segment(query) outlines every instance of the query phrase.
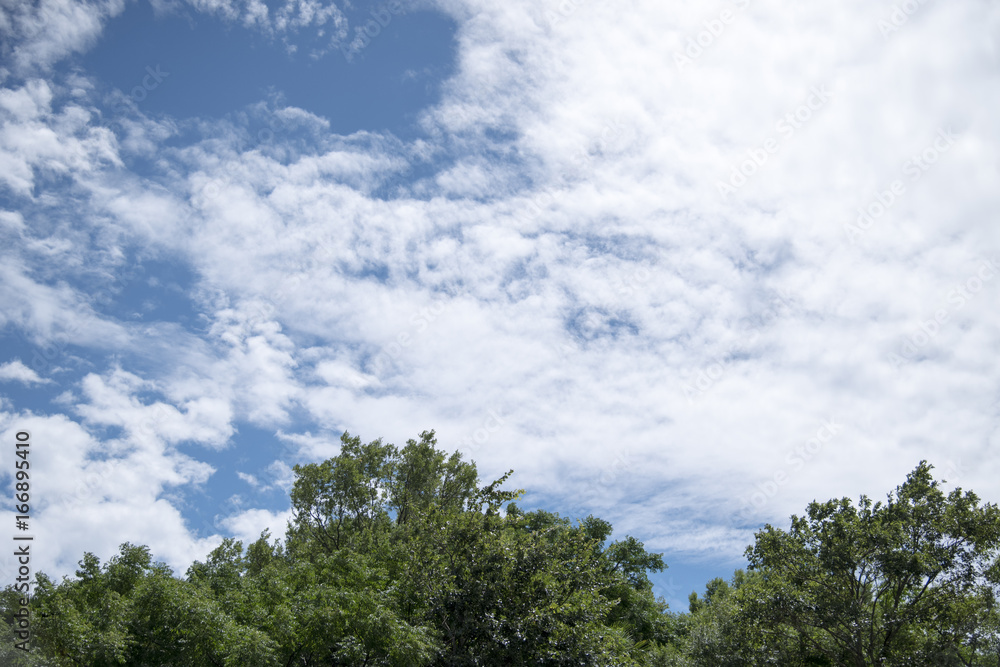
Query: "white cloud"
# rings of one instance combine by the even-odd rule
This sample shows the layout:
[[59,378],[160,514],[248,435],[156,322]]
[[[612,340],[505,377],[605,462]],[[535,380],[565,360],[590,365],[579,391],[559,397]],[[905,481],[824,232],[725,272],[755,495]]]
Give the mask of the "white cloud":
[[5,3],[0,8],[0,34],[4,35],[12,65],[20,72],[44,71],[69,54],[85,51],[95,43],[102,30],[104,22],[122,12],[126,4],[124,0],[112,0],[81,2],[74,0],[41,0],[33,3]]
[[288,522],[292,517],[292,511],[275,512],[262,509],[251,509],[222,520],[222,525],[235,537],[247,545],[256,541],[264,530],[268,530],[272,541],[276,538],[280,539],[284,537]]
[[96,313],[81,293],[64,284],[53,287],[36,281],[29,274],[28,267],[13,257],[0,268],[0,324],[13,323],[42,345],[39,359],[30,362],[34,368],[51,366],[66,354],[69,345],[82,345],[100,348],[107,346],[124,344],[129,335],[120,324],[106,320]]
[[27,366],[17,358],[16,360],[4,364],[0,364],[0,382],[9,382],[13,381],[28,385],[37,384],[47,384],[53,381],[41,377],[31,368]]
[[255,488],[259,488],[260,484],[259,480],[253,475],[246,473],[241,472],[237,472],[237,476],[243,481]]
[[[26,431],[31,434],[29,454],[32,472],[32,506],[30,529],[34,535],[38,555],[32,566],[51,575],[71,572],[86,550],[106,559],[115,554],[119,545],[126,541],[148,545],[156,556],[181,572],[196,558],[203,556],[221,540],[218,536],[195,538],[191,533],[178,508],[162,497],[167,486],[204,483],[212,472],[211,468],[167,449],[154,437],[135,436],[124,440],[99,440],[79,424],[60,415],[48,416],[3,412],[0,416],[0,430],[7,441],[13,441],[15,432]],[[5,470],[13,469],[10,450],[0,454],[0,462]]]
[[231,413],[227,404],[205,395],[180,402],[183,410],[163,402],[145,404],[136,397],[139,392],[156,390],[157,384],[118,368],[103,376],[88,374],[81,382],[84,402],[77,404],[76,409],[87,422],[99,425],[121,427],[134,439],[150,440],[155,439],[171,444],[187,441],[195,441],[216,446],[223,446],[232,432]]
[[282,460],[275,460],[257,475],[238,471],[236,472],[238,478],[252,487],[255,491],[264,492],[279,490],[287,496],[294,484],[295,476],[293,469]]
[[38,175],[86,178],[106,165],[121,165],[114,136],[109,129],[92,124],[92,110],[75,104],[67,104],[57,112],[52,111],[53,90],[49,83],[40,79],[29,79],[20,89],[0,89],[0,163],[5,166],[0,182],[22,197],[30,197]]
[[287,494],[290,492],[295,480],[295,474],[291,467],[283,461],[276,460],[268,466],[267,471],[273,478],[273,486],[279,488]]
[[19,212],[13,211],[0,211],[0,224],[9,229],[20,232],[24,232],[25,226],[23,221],[23,217]]
[[276,434],[281,441],[293,444],[298,448],[298,458],[304,462],[316,462],[325,460],[334,456],[339,452],[340,447],[339,436],[325,436],[314,435],[310,432],[300,433],[288,433],[278,430]]

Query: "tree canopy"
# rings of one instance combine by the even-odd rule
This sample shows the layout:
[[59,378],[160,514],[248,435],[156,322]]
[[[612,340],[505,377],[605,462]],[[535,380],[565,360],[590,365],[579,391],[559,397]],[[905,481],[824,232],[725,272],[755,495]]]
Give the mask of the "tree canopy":
[[749,569],[709,581],[702,596],[692,592],[687,611],[671,611],[654,593],[648,574],[666,568],[662,558],[631,536],[611,542],[612,524],[593,516],[573,520],[545,510],[524,511],[516,504],[523,491],[504,488],[512,472],[481,485],[475,463],[439,450],[431,430],[401,447],[343,434],[339,455],[321,463],[296,466],[291,496],[292,518],[281,541],[264,532],[249,546],[229,538],[180,577],[152,558],[148,548],[127,543],[106,564],[85,553],[75,575],[56,582],[38,573],[32,605],[34,640],[29,653],[12,648],[19,594],[10,586],[0,594],[0,609],[10,638],[0,647],[3,665],[370,666],[632,665],[636,666],[839,665],[851,666],[974,665],[1000,667],[1000,616],[996,607],[1000,578],[1000,510],[957,488],[946,495],[924,461],[883,502],[843,499],[809,503],[804,517],[792,516],[788,531],[765,524],[746,551]]
[[931,474],[932,466],[923,460],[882,503],[862,495],[857,505],[848,498],[809,503],[805,516],[792,516],[788,531],[768,525],[755,534],[755,542],[746,551],[750,571],[737,573],[729,584],[719,579],[710,582],[703,597],[692,594],[690,616],[685,620],[683,661],[665,664],[724,665],[828,665],[892,667],[906,665],[1000,665],[1000,616],[996,605],[1000,584],[1000,512],[994,504],[981,504],[976,494],[956,489],[946,494]]
[[[57,583],[40,574],[34,600],[35,646],[27,656],[4,648],[8,665],[303,665],[639,665],[643,646],[669,641],[672,623],[663,600],[655,600],[647,573],[665,568],[660,555],[648,553],[634,537],[610,543],[611,524],[591,516],[576,522],[543,510],[524,512],[514,502],[523,492],[503,488],[511,473],[481,486],[475,464],[437,450],[434,432],[425,432],[401,448],[376,440],[368,443],[344,433],[339,455],[321,463],[296,466],[291,498],[293,517],[282,542],[265,533],[249,546],[229,538],[179,579],[164,564],[152,562],[148,548],[123,544],[120,553],[103,566],[93,554],[85,554],[76,576]],[[17,598],[8,588],[0,609],[10,625]]]
[[977,665],[977,654],[999,650],[995,604],[1000,577],[1000,512],[994,504],[980,505],[976,494],[956,489],[946,495],[931,475],[931,466],[924,460],[883,503],[862,496],[856,507],[849,498],[810,503],[805,517],[793,516],[787,532],[768,525],[756,535],[756,543],[746,551],[751,568],[761,571],[765,595],[757,598],[751,608],[769,621],[771,636],[792,638],[806,651],[833,664],[862,665]]

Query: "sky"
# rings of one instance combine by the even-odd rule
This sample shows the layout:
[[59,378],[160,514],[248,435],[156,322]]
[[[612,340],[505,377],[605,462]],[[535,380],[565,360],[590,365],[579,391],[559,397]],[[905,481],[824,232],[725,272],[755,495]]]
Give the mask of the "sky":
[[[594,513],[663,555],[669,569],[654,577],[655,591],[681,612],[691,591],[746,564],[742,552],[765,523],[784,526],[811,501],[865,494],[882,499],[924,458],[946,482],[1000,501],[1000,186],[1000,5],[984,0],[845,0],[841,2],[630,0],[425,0],[377,3],[320,0],[0,0],[0,475],[13,538],[15,434],[30,431],[32,567],[55,577],[72,573],[86,550],[106,560],[126,541],[145,545],[179,575],[227,537],[281,536],[288,519],[292,466],[334,456],[342,433],[401,444],[433,428],[440,448],[474,459],[485,482],[513,468],[512,487],[526,489],[521,505],[579,518]],[[3,580],[13,580],[13,557],[3,556]]]

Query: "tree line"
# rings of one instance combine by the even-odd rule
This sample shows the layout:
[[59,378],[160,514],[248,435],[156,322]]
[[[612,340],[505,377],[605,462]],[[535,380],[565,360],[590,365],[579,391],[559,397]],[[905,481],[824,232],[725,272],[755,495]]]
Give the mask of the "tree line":
[[148,547],[127,543],[106,563],[86,552],[74,576],[57,581],[38,573],[31,602],[33,639],[30,652],[14,649],[19,594],[9,585],[0,595],[0,608],[7,636],[0,647],[0,664],[31,666],[435,666],[807,666],[1000,665],[1000,510],[959,488],[946,494],[923,460],[884,501],[839,499],[812,503],[784,529],[766,525],[746,550],[749,567],[708,583],[703,594],[692,593],[687,611],[675,611],[654,594],[648,575],[666,568],[661,554],[650,553],[632,536],[611,542],[612,525],[594,515],[574,521],[549,511],[523,511],[515,502],[524,491],[502,488],[512,472],[481,486],[475,463],[439,450],[433,430],[400,447],[343,434],[340,454],[322,463],[296,466],[291,498],[293,514],[283,540],[273,540],[266,531],[250,545],[229,538],[180,577],[151,557]]

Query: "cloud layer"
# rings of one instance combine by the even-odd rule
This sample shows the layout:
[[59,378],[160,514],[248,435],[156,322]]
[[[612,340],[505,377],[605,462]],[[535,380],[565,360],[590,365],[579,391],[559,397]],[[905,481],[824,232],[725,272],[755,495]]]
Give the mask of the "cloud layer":
[[[194,531],[184,518],[199,489],[214,485],[207,452],[236,450],[241,424],[274,433],[273,463],[239,471],[248,491],[287,487],[289,464],[331,455],[341,430],[399,442],[435,427],[442,445],[469,453],[488,477],[514,466],[531,503],[605,517],[669,556],[736,563],[756,524],[781,521],[815,498],[888,492],[923,457],[950,481],[997,498],[998,387],[997,237],[997,7],[984,1],[818,5],[762,0],[718,4],[440,1],[429,5],[456,21],[457,64],[439,102],[421,114],[417,140],[366,132],[341,137],[311,111],[267,103],[251,109],[277,130],[255,142],[237,119],[147,117],[135,109],[112,126],[86,73],[51,73],[53,64],[90,46],[123,4],[65,2],[5,10],[0,28],[12,40],[0,103],[4,259],[0,284],[0,323],[35,351],[0,366],[0,377],[29,384],[58,383],[63,392],[46,409],[28,408],[10,393],[0,414],[5,441],[22,428],[52,443],[39,457],[39,532],[51,542],[49,567],[66,571],[85,548],[106,553],[127,535],[181,568],[226,534],[280,533],[287,506],[245,507],[217,519],[217,535]],[[269,13],[261,4],[192,3],[245,26],[333,25],[351,34],[337,7],[299,2]],[[135,287],[147,296],[127,314],[120,306]],[[153,275],[156,264],[182,268],[183,279]],[[61,479],[83,480],[68,498]]]

